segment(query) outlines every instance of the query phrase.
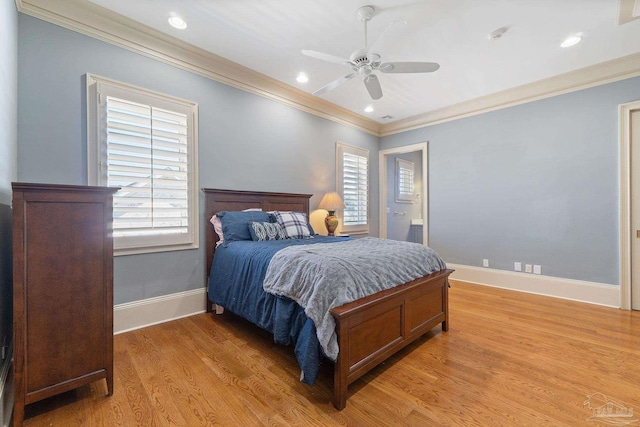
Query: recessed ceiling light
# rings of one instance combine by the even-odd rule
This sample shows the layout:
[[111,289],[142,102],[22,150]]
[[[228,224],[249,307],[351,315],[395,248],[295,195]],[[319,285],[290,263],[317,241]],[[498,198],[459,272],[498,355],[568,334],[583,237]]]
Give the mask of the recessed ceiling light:
[[300,83],[307,83],[309,79],[307,75],[303,72],[301,72],[297,75],[296,80]]
[[177,16],[174,15],[169,18],[168,21],[171,26],[177,29],[185,29],[187,28],[187,24],[181,17]]
[[364,110],[365,112],[370,113],[374,111],[374,107],[372,105],[368,105]]
[[570,47],[575,45],[581,41],[582,39],[582,35],[580,34],[575,34],[573,35],[568,37],[561,43],[561,47]]

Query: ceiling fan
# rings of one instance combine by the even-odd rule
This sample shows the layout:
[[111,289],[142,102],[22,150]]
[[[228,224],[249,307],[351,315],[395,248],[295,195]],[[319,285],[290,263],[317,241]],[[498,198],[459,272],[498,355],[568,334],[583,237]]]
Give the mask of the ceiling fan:
[[364,35],[365,47],[354,51],[348,59],[312,50],[301,50],[304,55],[318,59],[347,66],[351,68],[353,72],[342,77],[324,86],[313,93],[314,97],[332,90],[359,75],[364,76],[363,81],[371,98],[375,100],[380,99],[383,95],[380,83],[377,77],[373,72],[378,71],[385,73],[421,73],[434,72],[440,68],[439,63],[427,62],[381,62],[381,56],[374,52],[375,47],[387,31],[395,24],[402,21],[395,21],[391,23],[371,46],[367,46],[367,22],[373,17],[375,10],[374,6],[369,5],[358,8],[356,15],[358,19],[364,23]]

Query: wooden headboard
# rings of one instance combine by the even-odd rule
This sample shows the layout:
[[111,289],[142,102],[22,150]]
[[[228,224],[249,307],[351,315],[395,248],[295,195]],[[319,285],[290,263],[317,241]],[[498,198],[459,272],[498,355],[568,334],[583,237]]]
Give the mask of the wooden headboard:
[[206,273],[205,277],[208,277],[211,267],[216,244],[219,239],[213,228],[212,224],[209,221],[214,214],[221,211],[239,211],[250,208],[260,208],[264,211],[272,211],[276,210],[305,212],[309,216],[309,200],[312,195],[308,194],[300,194],[265,192],[241,191],[214,189],[203,188],[202,190],[205,194],[205,206],[204,223],[206,238]]

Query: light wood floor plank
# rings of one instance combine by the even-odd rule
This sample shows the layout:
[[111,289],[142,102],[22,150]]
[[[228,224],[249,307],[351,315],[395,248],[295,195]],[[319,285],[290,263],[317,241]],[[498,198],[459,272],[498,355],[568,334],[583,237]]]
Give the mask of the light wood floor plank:
[[[346,408],[338,413],[331,404],[332,384],[331,364],[323,363],[316,386],[310,387],[298,381],[300,371],[291,348],[276,345],[269,334],[229,313],[223,315],[203,314],[115,336],[114,396],[107,398],[104,380],[27,406],[25,426],[77,426],[100,427],[123,426],[414,426],[453,425],[476,426],[593,426],[592,411],[584,403],[592,393],[601,393],[640,415],[640,312],[633,312],[452,281],[450,292],[450,330],[443,334],[438,327],[351,385]],[[628,425],[640,425],[640,420]]]

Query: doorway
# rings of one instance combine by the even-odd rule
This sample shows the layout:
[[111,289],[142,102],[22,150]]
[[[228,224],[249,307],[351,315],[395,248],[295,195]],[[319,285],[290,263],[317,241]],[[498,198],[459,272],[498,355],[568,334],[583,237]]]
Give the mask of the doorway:
[[626,309],[640,310],[640,101],[621,105],[619,110],[620,130],[620,255],[621,262],[620,273],[621,308]]
[[428,245],[428,179],[427,142],[379,151],[379,186],[380,190],[379,207],[380,228],[379,237],[414,242]]

